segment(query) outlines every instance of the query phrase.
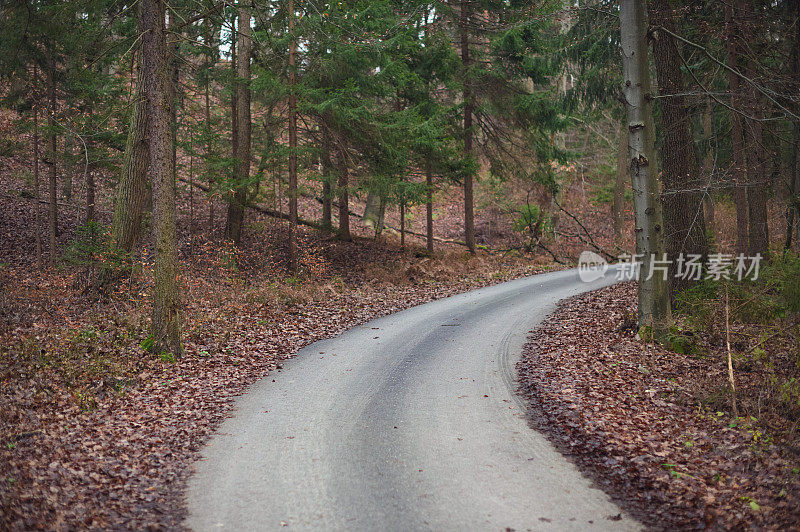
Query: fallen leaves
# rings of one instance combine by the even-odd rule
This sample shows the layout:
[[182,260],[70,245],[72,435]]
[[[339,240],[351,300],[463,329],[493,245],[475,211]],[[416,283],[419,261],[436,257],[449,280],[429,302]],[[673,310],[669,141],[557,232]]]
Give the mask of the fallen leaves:
[[692,395],[696,382],[702,380],[710,362],[635,341],[632,331],[620,326],[635,308],[635,286],[619,285],[568,300],[532,334],[518,367],[522,390],[530,400],[533,423],[547,434],[562,451],[573,456],[593,478],[595,482],[648,526],[667,529],[787,529],[796,528],[800,520],[800,461],[790,445],[754,446],[752,433],[730,425],[728,415],[706,411]]
[[[25,270],[0,269],[4,286],[13,286],[1,303],[11,310],[10,321],[0,321],[0,346],[6,354],[20,340],[38,334],[41,348],[51,355],[79,345],[72,358],[58,360],[80,365],[98,358],[120,364],[99,369],[119,371],[97,380],[85,367],[75,373],[68,364],[55,368],[3,354],[0,365],[0,528],[16,530],[45,529],[180,529],[184,512],[182,493],[193,462],[206,439],[232,411],[233,401],[258,379],[282,368],[281,361],[314,341],[332,337],[355,325],[417,304],[535,272],[536,267],[523,260],[507,262],[499,258],[458,259],[455,267],[445,261],[410,259],[397,252],[372,244],[347,244],[309,239],[305,247],[326,266],[305,282],[286,282],[261,270],[227,270],[201,256],[186,271],[187,293],[185,357],[172,364],[145,353],[139,344],[146,336],[146,322],[123,318],[130,313],[142,313],[143,301],[127,301],[125,293],[104,303],[92,303],[54,274],[42,276],[52,285],[46,291],[37,277],[21,280]],[[66,376],[80,378],[92,400],[84,403],[71,393]],[[237,257],[239,264],[268,264],[268,270],[281,270],[274,262],[245,255]],[[411,283],[403,274],[412,260],[418,265],[417,280]],[[384,254],[383,267],[365,273],[362,266]],[[55,311],[44,312],[43,305],[54,304]]]

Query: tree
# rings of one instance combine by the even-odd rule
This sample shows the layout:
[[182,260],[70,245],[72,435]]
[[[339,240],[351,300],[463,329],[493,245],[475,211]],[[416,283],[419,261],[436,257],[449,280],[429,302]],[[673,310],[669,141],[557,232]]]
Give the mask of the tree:
[[742,117],[742,97],[739,86],[739,76],[734,70],[738,70],[738,30],[734,2],[732,1],[725,4],[728,67],[734,69],[729,71],[729,89],[731,97],[731,126],[733,167],[732,168],[733,196],[736,212],[737,229],[736,246],[736,252],[745,255],[748,251],[748,207],[746,185],[746,173]]
[[670,328],[671,314],[668,279],[652,269],[654,260],[662,260],[665,256],[664,226],[661,199],[661,185],[658,178],[657,163],[654,143],[655,131],[652,109],[653,96],[651,90],[647,40],[648,18],[645,0],[620,0],[620,32],[624,83],[623,94],[628,119],[629,141],[630,175],[633,189],[636,227],[636,251],[642,258],[638,284],[638,320],[640,327],[651,327],[655,337],[661,336]]
[[[56,119],[57,104],[56,81],[57,70],[55,54],[55,49],[50,49],[48,59],[47,77],[48,87],[48,151],[49,179],[48,183],[49,193],[49,263],[51,267],[54,265],[57,248],[58,224],[57,183],[57,146]],[[55,47],[54,42],[50,45]]]
[[[760,93],[752,83],[748,83],[745,96],[747,103],[746,108],[751,118],[747,122],[746,162],[748,179],[747,193],[748,221],[748,252],[751,257],[757,254],[767,256],[769,245],[767,214],[767,199],[766,192],[769,187],[765,169],[766,161],[762,121],[764,113],[764,104]],[[751,2],[739,0],[740,13],[744,18],[742,32],[738,37],[750,40],[756,39],[758,30],[754,22],[756,11]],[[748,57],[746,61],[745,75],[752,80],[756,77],[757,68],[754,58]]]
[[153,202],[154,278],[152,324],[152,345],[155,353],[165,352],[175,357],[182,355],[181,336],[182,304],[180,298],[176,227],[175,194],[172,158],[172,141],[168,77],[168,55],[165,34],[165,0],[141,0],[142,33],[142,59],[146,98],[146,111],[149,119],[147,128],[150,166],[153,189]]
[[[470,70],[471,66],[469,31],[471,12],[470,0],[460,0],[460,16],[459,25],[461,58],[464,72],[462,97],[464,106],[463,115],[464,154],[465,160],[470,160],[473,156],[473,117],[474,107],[471,74]],[[473,182],[473,172],[469,170],[464,173],[464,225],[465,241],[468,249],[471,253],[475,254],[474,213]]]
[[[700,190],[705,184],[698,177],[699,167],[697,162],[691,118],[686,105],[681,56],[675,38],[670,34],[675,32],[670,0],[652,0],[651,24],[655,30],[653,34],[653,55],[660,96],[661,112],[661,130],[663,137],[661,164],[663,181],[665,189],[663,206],[666,229],[666,243],[668,256],[673,262],[672,272],[680,254],[694,254],[705,256],[707,251],[705,222]],[[678,287],[677,276],[670,274],[674,289]]]
[[236,118],[234,134],[236,138],[235,145],[235,151],[234,194],[229,202],[225,235],[238,246],[240,242],[245,208],[247,203],[250,174],[251,150],[250,72],[251,45],[250,12],[249,2],[239,0],[238,5],[238,36],[236,48],[236,86],[235,114]]
[[[111,230],[112,240],[119,249],[128,253],[132,251],[141,231],[141,220],[147,193],[147,171],[149,164],[149,156],[147,132],[149,128],[148,120],[142,52],[140,52],[140,59],[137,69],[136,87],[122,167],[116,192]],[[143,33],[143,17],[139,16],[139,32]]]
[[289,36],[290,40],[288,57],[289,111],[289,229],[289,242],[290,270],[293,274],[297,273],[298,266],[297,261],[297,243],[298,191],[297,174],[298,170],[297,143],[297,104],[295,91],[296,87],[296,65],[295,56],[297,52],[297,41],[294,35],[295,17],[293,0],[288,0],[288,7],[287,11]]
[[[786,235],[784,247],[787,251],[791,249],[794,230],[796,219],[800,216],[798,212],[800,205],[800,199],[797,194],[800,190],[800,146],[800,120],[796,119],[792,123],[792,153],[790,159],[790,173],[788,190],[789,194],[789,199],[786,216],[787,220]],[[795,22],[795,32],[791,50],[791,66],[792,80],[796,87],[800,87],[800,24]],[[795,21],[800,20],[800,2],[794,2],[793,16]],[[797,114],[799,106],[795,105],[795,114]]]

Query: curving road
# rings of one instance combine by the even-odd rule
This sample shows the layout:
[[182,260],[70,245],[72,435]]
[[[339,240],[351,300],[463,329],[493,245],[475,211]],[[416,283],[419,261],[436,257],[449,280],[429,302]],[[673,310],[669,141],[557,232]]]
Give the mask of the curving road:
[[337,337],[310,345],[276,372],[256,384],[237,403],[236,415],[225,422],[205,450],[189,483],[187,525],[194,530],[497,530],[640,529],[640,525],[622,513],[622,520],[609,519],[622,511],[525,422],[525,405],[515,394],[515,363],[529,330],[551,312],[558,300],[612,283],[613,270],[594,283],[582,283],[574,269],[529,277],[436,301],[369,322]]

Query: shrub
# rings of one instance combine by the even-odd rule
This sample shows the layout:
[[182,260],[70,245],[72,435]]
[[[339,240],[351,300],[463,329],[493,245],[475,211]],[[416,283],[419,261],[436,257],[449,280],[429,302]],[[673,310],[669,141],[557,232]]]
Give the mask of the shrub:
[[514,231],[525,234],[528,238],[527,250],[532,251],[536,244],[543,234],[551,229],[549,217],[538,205],[527,203],[515,209],[512,227]]

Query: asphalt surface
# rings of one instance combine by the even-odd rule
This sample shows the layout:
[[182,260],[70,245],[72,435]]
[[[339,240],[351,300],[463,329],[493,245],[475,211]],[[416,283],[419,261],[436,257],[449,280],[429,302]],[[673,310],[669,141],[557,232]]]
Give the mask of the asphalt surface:
[[526,423],[524,402],[515,395],[515,365],[529,331],[556,307],[558,300],[612,283],[614,270],[593,283],[581,283],[575,269],[529,277],[436,301],[369,322],[337,337],[310,345],[238,400],[235,415],[226,421],[206,448],[189,483],[187,525],[194,530],[507,530],[628,530],[641,528]]

